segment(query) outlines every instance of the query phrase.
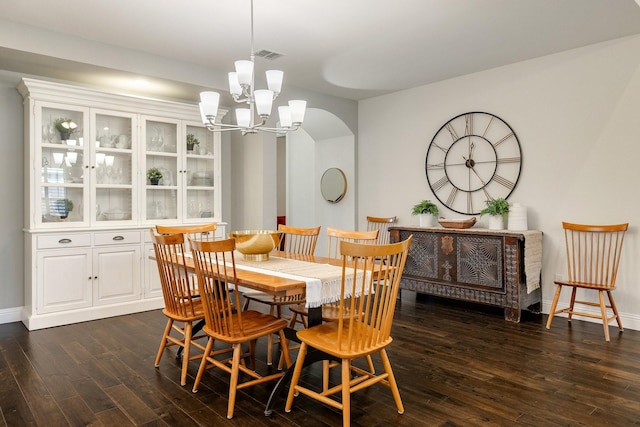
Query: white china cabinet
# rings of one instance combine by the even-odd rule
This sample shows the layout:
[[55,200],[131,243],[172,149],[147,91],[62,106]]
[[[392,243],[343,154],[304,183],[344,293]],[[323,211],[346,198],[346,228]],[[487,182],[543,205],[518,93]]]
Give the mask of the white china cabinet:
[[[23,322],[31,330],[163,307],[155,261],[147,259],[152,250],[148,230],[157,223],[174,224],[218,222],[217,237],[225,237],[224,225],[221,221],[220,166],[220,134],[210,132],[200,124],[198,106],[103,92],[74,86],[23,78],[18,88],[24,99],[25,123],[25,300]],[[163,177],[152,182],[146,173],[154,167]]]

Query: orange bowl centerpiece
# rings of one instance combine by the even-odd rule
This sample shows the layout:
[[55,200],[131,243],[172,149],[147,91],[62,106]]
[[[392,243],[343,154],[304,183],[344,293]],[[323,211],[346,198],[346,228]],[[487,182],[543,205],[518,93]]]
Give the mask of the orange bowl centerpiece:
[[235,239],[237,251],[241,253],[246,261],[265,261],[269,259],[269,253],[278,246],[281,238],[282,232],[273,230],[243,230],[237,231],[229,232],[229,237]]

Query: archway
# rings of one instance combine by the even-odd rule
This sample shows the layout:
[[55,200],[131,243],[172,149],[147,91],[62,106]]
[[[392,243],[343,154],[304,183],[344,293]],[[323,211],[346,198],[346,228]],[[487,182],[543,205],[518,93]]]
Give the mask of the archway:
[[[322,225],[323,229],[315,253],[323,256],[326,252],[326,240],[324,231],[329,227],[348,229],[356,229],[355,205],[356,201],[355,192],[355,137],[353,133],[343,121],[332,113],[319,109],[309,108],[306,113],[304,124],[298,131],[289,133],[286,138],[286,219],[288,224],[303,227]],[[340,203],[332,204],[323,199],[320,190],[320,181],[323,174],[328,168],[340,168],[347,178],[347,191]],[[280,188],[277,194],[282,194]]]

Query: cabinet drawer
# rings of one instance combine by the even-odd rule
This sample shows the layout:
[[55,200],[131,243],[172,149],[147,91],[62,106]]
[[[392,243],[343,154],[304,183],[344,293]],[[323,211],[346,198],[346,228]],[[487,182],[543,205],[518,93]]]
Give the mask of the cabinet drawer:
[[141,239],[140,232],[136,231],[119,231],[115,232],[94,233],[94,244],[97,246],[112,245],[127,244],[140,243]]
[[37,236],[37,248],[40,249],[65,248],[89,246],[91,245],[91,235],[88,233],[84,234],[65,234],[45,235]]

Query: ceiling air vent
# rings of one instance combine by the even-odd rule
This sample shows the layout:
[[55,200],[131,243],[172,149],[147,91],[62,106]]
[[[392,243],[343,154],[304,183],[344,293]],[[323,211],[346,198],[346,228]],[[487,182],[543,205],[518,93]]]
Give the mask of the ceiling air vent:
[[283,56],[283,54],[263,49],[255,52],[255,56],[264,58],[270,60],[274,60],[279,58]]

